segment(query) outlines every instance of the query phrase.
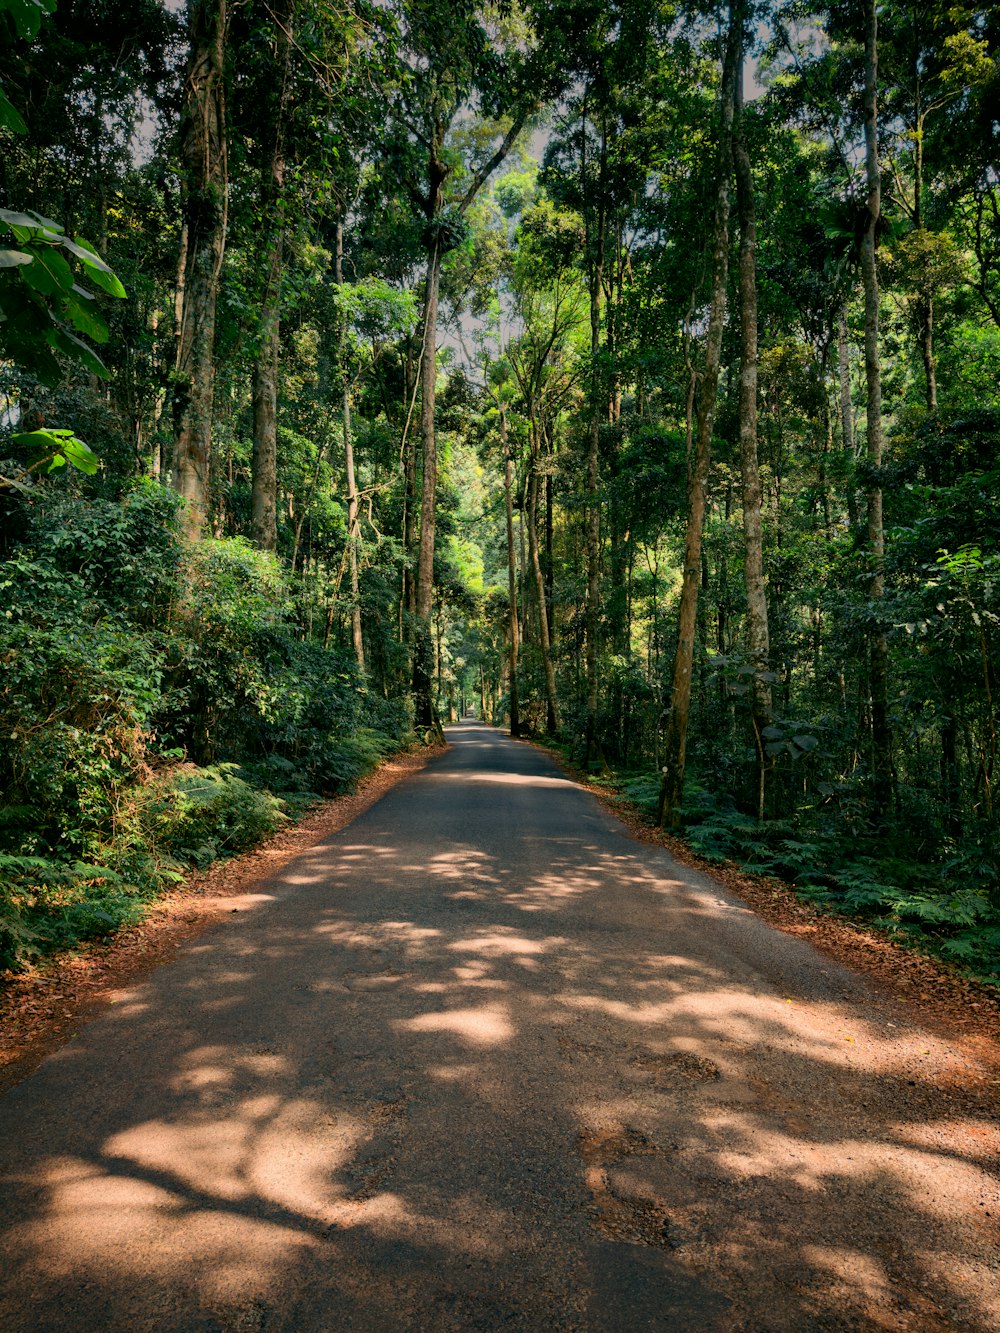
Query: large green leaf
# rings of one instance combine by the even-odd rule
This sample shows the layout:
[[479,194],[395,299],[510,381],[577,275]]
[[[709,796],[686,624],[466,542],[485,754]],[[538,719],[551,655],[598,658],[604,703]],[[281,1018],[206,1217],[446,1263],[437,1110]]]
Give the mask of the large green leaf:
[[125,298],[127,294],[125,289],[114,273],[88,242],[79,237],[74,241],[65,237],[61,244],[87,267],[90,280],[107,293],[119,298]]
[[71,292],[68,296],[65,305],[66,316],[75,329],[101,344],[106,343],[109,337],[108,325],[94,304],[94,296],[75,283]]
[[35,431],[16,434],[12,438],[15,443],[25,448],[38,450],[44,455],[52,454],[49,471],[64,466],[68,462],[78,469],[90,475],[96,474],[100,461],[86,443],[78,438],[71,429],[40,429]]
[[12,230],[19,241],[25,241],[41,239],[48,241],[61,241],[65,240],[60,224],[33,212],[23,212],[0,209],[0,221],[6,224]]
[[0,208],[0,221],[12,227],[16,227],[33,229],[38,225],[36,219],[27,213]]
[[55,348],[92,373],[102,378],[109,378],[109,370],[88,345],[64,328],[54,327],[46,333],[46,340]]
[[11,268],[33,263],[33,256],[22,251],[9,249],[0,249],[0,268]]
[[64,258],[54,249],[45,246],[33,249],[33,264],[22,267],[21,276],[28,286],[46,296],[61,297],[72,291],[74,284],[72,271]]
[[6,96],[1,86],[0,88],[0,127],[4,127],[16,134],[24,134],[28,131],[26,124],[18,111]]
[[54,11],[56,0],[0,0],[0,11],[6,11],[11,15],[17,35],[22,39],[30,41],[37,35],[43,18]]

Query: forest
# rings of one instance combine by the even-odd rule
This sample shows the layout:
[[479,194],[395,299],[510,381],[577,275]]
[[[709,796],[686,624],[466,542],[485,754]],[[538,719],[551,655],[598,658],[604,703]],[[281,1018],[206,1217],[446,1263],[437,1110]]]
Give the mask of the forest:
[[433,737],[466,712],[554,746],[708,858],[786,881],[811,900],[915,941],[983,979],[1000,983],[1000,830],[995,812],[1000,678],[1000,11],[964,0],[499,0],[239,0],[0,0],[0,970],[137,920],[157,893],[214,857],[247,849],[318,799],[344,790],[396,748]]

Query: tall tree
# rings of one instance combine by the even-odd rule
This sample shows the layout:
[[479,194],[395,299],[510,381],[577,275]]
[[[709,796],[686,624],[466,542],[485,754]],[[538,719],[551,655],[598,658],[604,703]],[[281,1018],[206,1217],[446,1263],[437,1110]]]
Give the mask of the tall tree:
[[[744,538],[744,570],[747,604],[747,640],[753,675],[751,714],[757,758],[756,800],[758,819],[764,817],[766,750],[763,732],[770,720],[769,647],[768,611],[763,569],[762,492],[758,456],[757,390],[758,386],[758,350],[756,260],[756,213],[753,178],[747,145],[744,102],[745,53],[742,49],[736,85],[733,145],[733,157],[740,228],[739,283],[740,340],[739,438]],[[746,35],[741,33],[741,47],[746,43]]]
[[507,422],[506,403],[500,402],[500,429],[504,463],[504,486],[508,587],[508,616],[509,712],[511,736],[520,736],[519,688],[518,673],[519,629],[517,601],[517,573],[513,518],[513,462]]
[[888,701],[888,649],[884,624],[884,601],[885,589],[883,495],[881,475],[883,448],[879,311],[880,295],[876,259],[876,242],[881,214],[881,190],[877,114],[878,66],[878,25],[876,0],[865,0],[864,130],[867,196],[861,256],[865,309],[865,352],[868,485],[867,490],[867,529],[871,574],[870,591],[871,603],[870,654],[873,793],[876,812],[882,819],[889,813],[892,797],[892,745]]
[[284,0],[268,13],[272,31],[267,34],[272,57],[268,62],[275,91],[267,135],[266,159],[261,165],[260,220],[264,238],[264,283],[260,306],[260,329],[252,373],[253,441],[251,501],[251,528],[254,541],[261,550],[274,551],[277,545],[277,407],[280,343],[280,322],[284,257],[286,147],[286,125],[290,83],[295,0]]
[[678,826],[684,782],[699,592],[702,575],[701,548],[723,334],[726,318],[729,236],[730,187],[733,153],[732,138],[738,56],[743,30],[743,6],[741,0],[732,0],[724,52],[719,105],[719,137],[716,161],[716,199],[712,232],[712,285],[693,461],[689,479],[687,525],[679,612],[678,637],[674,660],[670,702],[664,745],[664,763],[658,803],[658,824]]
[[188,0],[189,57],[185,77],[185,92],[180,135],[184,191],[181,265],[179,279],[176,371],[175,375],[173,485],[187,503],[184,522],[188,537],[197,537],[208,519],[215,370],[214,354],[217,301],[226,240],[228,204],[225,74],[227,15],[226,0]]
[[[432,686],[434,657],[431,624],[433,605],[438,465],[435,421],[438,317],[442,267],[446,254],[464,238],[466,214],[487,180],[504,161],[539,101],[539,91],[523,78],[525,33],[506,25],[502,9],[440,0],[410,0],[402,7],[401,68],[397,91],[390,107],[394,142],[390,161],[422,220],[425,260],[423,331],[419,371],[421,402],[420,430],[422,468],[413,650],[413,691],[417,724],[425,729],[436,725]],[[469,116],[475,116],[476,132],[470,133]],[[472,145],[464,156],[458,144]],[[473,105],[484,109],[477,117]]]
[[[342,419],[345,474],[348,508],[347,554],[350,575],[352,643],[356,662],[360,671],[365,673],[365,661],[360,594],[358,555],[359,531],[359,503],[355,467],[352,427],[351,394],[351,378],[346,353],[346,315],[342,321],[341,341]],[[344,281],[343,266],[344,237],[342,220],[338,219],[336,230],[336,264],[335,277],[339,289]]]

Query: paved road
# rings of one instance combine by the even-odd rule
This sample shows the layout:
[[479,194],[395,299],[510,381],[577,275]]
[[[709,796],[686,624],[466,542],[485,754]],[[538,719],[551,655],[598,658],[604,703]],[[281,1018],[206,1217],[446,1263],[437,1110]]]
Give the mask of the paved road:
[[541,754],[476,723],[449,730],[450,750],[336,836],[302,855],[172,963],[159,969],[0,1102],[0,1329],[20,1330],[765,1330],[997,1328],[996,1185],[981,1170],[990,1127],[946,1114],[922,1079],[955,1058],[945,1047],[888,1012],[864,984],[798,941],[772,931],[720,890],[629,835]]

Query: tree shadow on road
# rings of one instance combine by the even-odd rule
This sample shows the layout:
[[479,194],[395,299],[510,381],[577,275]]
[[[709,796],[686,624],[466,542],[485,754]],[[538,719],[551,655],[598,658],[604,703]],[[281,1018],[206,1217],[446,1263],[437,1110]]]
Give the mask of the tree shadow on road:
[[950,1057],[938,1040],[881,1012],[865,985],[798,942],[775,936],[708,882],[680,880],[667,860],[608,845],[591,831],[546,841],[543,872],[457,836],[415,854],[361,828],[299,857],[274,886],[277,903],[245,912],[157,973],[0,1105],[8,1180],[0,1319],[6,1328],[238,1328],[923,1329],[1000,1326],[995,1289],[995,1185],[984,1172],[998,1146],[989,1118],[955,1106],[938,1084]]

